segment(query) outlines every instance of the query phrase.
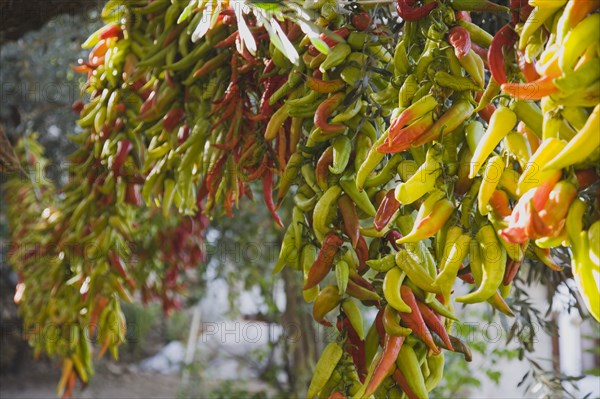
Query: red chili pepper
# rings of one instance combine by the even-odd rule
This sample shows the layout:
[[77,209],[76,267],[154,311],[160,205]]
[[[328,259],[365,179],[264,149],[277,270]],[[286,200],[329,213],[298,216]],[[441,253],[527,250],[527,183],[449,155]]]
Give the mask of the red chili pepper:
[[318,93],[323,94],[327,94],[336,92],[341,90],[345,87],[346,83],[341,79],[329,80],[327,81],[323,80],[319,77],[311,76],[307,76],[306,85],[312,90]]
[[488,56],[488,63],[490,72],[493,78],[501,85],[507,83],[507,79],[505,65],[505,59],[507,51],[514,45],[518,39],[518,36],[512,27],[508,24],[505,24],[495,35],[490,46]]
[[405,337],[401,336],[394,336],[386,334],[381,358],[375,367],[372,377],[368,382],[364,393],[364,397],[370,397],[377,389],[386,377],[388,377],[393,371],[395,367],[395,363],[403,343],[404,343]]
[[292,42],[298,38],[299,38],[302,33],[302,29],[301,29],[300,25],[297,24],[292,22],[293,21],[288,21],[288,29],[286,33],[287,38]]
[[269,103],[269,100],[274,93],[287,81],[287,76],[274,76],[267,78],[264,88],[264,91],[260,101],[259,110],[259,114],[263,117],[269,117],[272,113],[272,107]]
[[352,25],[359,31],[365,31],[371,26],[372,20],[368,12],[359,12],[361,13],[354,14],[352,15],[351,20]]
[[312,288],[321,282],[328,274],[333,264],[335,257],[344,241],[335,233],[329,233],[326,237],[315,261],[309,270],[306,281],[303,288],[305,290]]
[[488,58],[488,49],[484,48],[473,42],[471,44],[471,49],[478,55],[479,55],[484,62],[484,66],[489,69]]
[[72,103],[72,111],[78,114],[83,110],[84,106],[83,100],[79,99]]
[[342,324],[346,331],[348,335],[348,340],[345,345],[347,352],[351,355],[358,374],[364,376],[367,372],[366,368],[365,349],[365,342],[362,340],[360,338],[347,317],[344,317]]
[[82,65],[76,65],[78,66],[72,65],[70,66],[72,70],[78,73],[88,73],[92,71],[93,69],[85,63],[80,64]]
[[[488,123],[489,123],[491,118],[493,114],[496,110],[496,107],[491,103],[484,108],[478,112],[478,114],[482,119]],[[480,100],[482,96],[482,92],[477,92],[475,96],[477,102]]]
[[437,2],[428,3],[420,7],[412,7],[415,1],[403,0],[396,0],[396,9],[398,14],[403,20],[408,21],[416,21],[422,19],[430,14],[430,12],[438,6]]
[[[355,282],[355,280],[351,278],[348,282],[348,287],[347,285],[346,293],[351,296],[362,301],[378,301],[381,299],[377,293],[373,289],[369,289],[362,286]],[[360,275],[356,274],[356,276],[361,277]]]
[[439,336],[450,351],[455,351],[452,345],[448,334],[438,315],[425,304],[417,300],[417,305],[428,328]]
[[357,244],[360,236],[360,227],[358,214],[354,202],[346,195],[342,195],[338,200],[338,205],[342,216],[343,222],[343,230],[346,235],[350,238],[353,248],[357,248]]
[[359,263],[358,267],[358,271],[361,272],[367,269],[367,265],[366,263],[369,258],[369,253],[368,255],[369,250],[366,241],[362,235],[360,235],[355,249]]
[[392,189],[387,192],[387,193],[379,206],[373,222],[374,226],[377,231],[380,231],[384,229],[390,221],[392,217],[400,207],[400,203],[396,200],[394,190]]
[[416,396],[403,373],[397,368],[396,369],[393,374],[393,377],[397,384],[399,385],[403,392],[407,395],[408,399],[420,399],[420,398]]
[[321,129],[324,134],[336,134],[341,133],[347,128],[342,124],[329,124],[328,119],[343,101],[345,97],[345,93],[339,91],[323,101],[317,108],[314,118],[314,122],[315,126]]
[[440,352],[438,347],[434,343],[431,333],[428,328],[419,309],[415,296],[411,289],[403,284],[400,290],[401,296],[405,303],[412,309],[412,313],[399,312],[401,319],[405,322],[407,326],[413,330],[413,333],[423,340],[423,341],[431,350],[437,354]]
[[235,31],[226,38],[214,45],[213,47],[218,48],[229,47],[235,45],[236,39],[237,39],[239,35],[239,31]]
[[501,89],[516,99],[525,100],[539,100],[554,93],[558,90],[553,82],[554,78],[551,76],[543,76],[536,80],[526,83],[504,83],[501,85]]
[[283,224],[275,209],[276,209],[273,199],[272,195],[273,187],[273,175],[271,169],[267,168],[263,175],[262,182],[263,194],[265,202],[269,211],[275,220],[276,223],[281,227],[283,227]]
[[119,25],[115,24],[111,24],[99,35],[99,39],[101,40],[114,37],[122,38],[123,37],[123,33]]
[[517,261],[512,259],[508,259],[504,277],[503,284],[506,286],[510,284],[514,279],[519,270],[522,263],[521,261]]
[[504,218],[510,216],[512,212],[510,208],[508,195],[505,191],[499,190],[495,190],[490,198],[489,203],[495,216],[499,218]]
[[142,120],[146,118],[151,112],[154,107],[155,109],[155,107],[157,100],[157,94],[156,90],[152,90],[140,108],[140,110],[138,115],[138,119]]
[[402,238],[402,234],[397,230],[391,230],[386,234],[386,238],[388,241],[397,252],[400,248],[396,242],[398,239]]
[[248,181],[253,181],[258,179],[261,178],[268,167],[268,156],[266,153],[265,155],[262,162],[261,163],[258,168],[257,168],[247,176]]
[[177,26],[172,28],[170,32],[163,43],[161,47],[163,49],[167,47],[175,38],[177,38],[185,26],[186,25],[179,25]]
[[461,265],[461,268],[458,273],[457,276],[459,278],[463,281],[469,284],[475,284],[475,281],[473,276],[471,272],[470,273],[470,268],[466,267],[465,267]]
[[323,190],[327,189],[328,185],[329,167],[333,162],[333,157],[334,151],[332,146],[329,146],[321,155],[316,164],[315,169],[315,175],[317,183]]
[[[329,47],[333,47],[339,43],[336,38],[331,37],[323,33],[319,36]],[[348,27],[343,27],[341,28],[333,31],[333,33],[341,37],[341,38],[345,39],[350,35],[350,31]]]
[[133,182],[128,182],[126,186],[125,201],[125,202],[135,206],[139,206],[142,204],[142,200],[140,192],[140,185],[132,183]]
[[511,13],[511,21],[513,25],[515,25],[521,22],[525,22],[529,16],[529,14],[533,11],[533,7],[528,4],[528,0],[510,0],[509,6]]
[[450,43],[454,48],[456,57],[460,59],[464,58],[468,54],[471,49],[471,40],[469,32],[465,28],[461,26],[455,26],[450,29],[448,35],[448,39]]
[[472,22],[472,19],[470,15],[470,12],[466,11],[456,11],[456,20],[461,20],[469,22]]
[[125,279],[132,289],[136,286],[135,282],[133,281],[126,269],[126,267],[121,258],[115,251],[110,251],[108,256],[110,265],[114,269],[116,273],[124,279]]
[[432,125],[433,121],[426,118],[420,118],[422,119],[398,131],[396,136],[392,138],[391,143],[388,139],[377,147],[377,151],[384,154],[391,153],[397,153],[405,150],[411,147],[412,143],[424,134]]
[[600,175],[599,177],[594,168],[589,168],[587,169],[579,170],[575,172],[576,177],[579,185],[580,191],[590,186],[599,180],[600,180]]
[[374,321],[376,330],[380,338],[380,343],[382,347],[383,345],[384,338],[386,334],[385,329],[383,322],[384,313],[385,311],[385,307],[382,307],[378,312],[376,316]]
[[115,177],[120,175],[120,170],[133,146],[129,140],[125,139],[118,142],[117,147],[117,152],[114,158],[112,165],[112,170]]
[[185,111],[180,108],[173,108],[167,112],[167,113],[163,118],[163,127],[167,132],[171,132],[185,117]]

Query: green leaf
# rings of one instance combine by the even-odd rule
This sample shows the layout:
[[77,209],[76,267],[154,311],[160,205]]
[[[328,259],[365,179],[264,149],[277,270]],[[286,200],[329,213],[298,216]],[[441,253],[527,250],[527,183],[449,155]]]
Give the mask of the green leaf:
[[197,1],[195,0],[190,0],[189,4],[186,6],[180,15],[177,21],[177,25],[184,21],[188,19],[191,14],[192,10],[195,8]]
[[315,47],[318,51],[325,55],[329,54],[330,50],[329,46],[320,38],[320,34],[317,32],[318,28],[313,24],[309,22],[299,20],[298,23],[303,31],[308,37],[310,41]]

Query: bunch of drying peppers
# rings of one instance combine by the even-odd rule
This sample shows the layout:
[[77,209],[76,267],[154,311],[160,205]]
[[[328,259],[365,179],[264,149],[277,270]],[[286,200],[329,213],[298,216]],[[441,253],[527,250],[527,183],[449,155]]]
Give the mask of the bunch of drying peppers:
[[[144,217],[168,218],[174,208],[187,219],[175,235],[160,234],[156,241],[170,248],[162,258],[167,269],[163,285],[174,286],[182,257],[191,265],[202,258],[201,241],[193,242],[207,224],[204,216],[222,212],[232,215],[242,196],[253,197],[251,182],[260,181],[265,203],[279,226],[287,225],[275,273],[287,266],[304,273],[304,300],[313,303],[313,319],[338,331],[338,339],[325,347],[308,388],[308,397],[391,397],[426,398],[443,377],[444,349],[472,357],[466,343],[448,333],[456,318],[452,303],[485,303],[509,317],[515,316],[510,306],[511,285],[522,264],[534,259],[557,271],[569,266],[590,314],[600,319],[597,273],[600,269],[600,61],[599,56],[600,0],[511,0],[508,8],[486,0],[399,0],[382,4],[317,0],[258,3],[242,0],[109,0],[101,16],[107,23],[83,44],[91,53],[74,68],[88,76],[83,89],[85,100],[74,104],[83,133],[73,137],[79,148],[72,156],[71,180],[57,209],[43,211],[46,235],[35,238],[43,247],[47,284],[31,291],[40,269],[18,255],[11,260],[22,277],[20,296],[26,324],[74,326],[81,338],[63,333],[56,342],[34,341],[36,351],[59,355],[64,361],[59,393],[69,395],[77,378],[85,383],[92,372],[92,347],[81,333],[94,321],[102,349],[115,351],[124,334],[119,302],[141,286],[144,297],[164,291],[150,286],[153,275],[144,271],[153,255],[132,253],[130,243],[141,237],[134,221]],[[511,22],[490,34],[472,22],[470,13],[497,13]],[[293,201],[292,221],[281,222],[276,210],[286,201]],[[71,243],[93,243],[91,254],[66,251]],[[555,254],[559,246],[570,250],[571,265],[562,264]],[[469,288],[464,295],[452,295],[463,281]],[[375,321],[368,327],[362,315],[376,313]],[[192,249],[179,241],[192,236]]]

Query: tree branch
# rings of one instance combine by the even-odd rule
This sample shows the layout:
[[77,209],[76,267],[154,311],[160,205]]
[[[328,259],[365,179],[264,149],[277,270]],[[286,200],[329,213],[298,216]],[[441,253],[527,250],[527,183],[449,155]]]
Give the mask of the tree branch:
[[27,1],[17,0],[0,0],[0,45],[19,39],[28,32],[39,29],[47,22],[56,16],[66,14],[73,16],[94,10],[100,10],[105,2],[102,0],[31,0]]

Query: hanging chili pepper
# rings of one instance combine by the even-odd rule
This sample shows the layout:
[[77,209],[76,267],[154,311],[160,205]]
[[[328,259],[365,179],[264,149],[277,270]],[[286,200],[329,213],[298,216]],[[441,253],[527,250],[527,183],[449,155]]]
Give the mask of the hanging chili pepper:
[[112,164],[112,171],[115,177],[120,176],[121,172],[121,168],[125,162],[126,159],[133,147],[133,145],[130,140],[125,139],[118,142],[117,145],[117,151]]
[[326,315],[336,307],[337,307],[342,300],[342,297],[339,293],[338,287],[334,285],[328,285],[320,291],[315,300],[313,307],[313,319],[319,323],[325,326],[331,326],[331,323],[324,318]]
[[412,7],[413,2],[409,0],[396,0],[396,9],[398,14],[403,20],[408,21],[417,21],[422,19],[429,15],[433,9],[437,8],[438,5],[437,2],[432,2],[424,5],[420,7]]
[[322,102],[318,107],[315,114],[314,121],[315,126],[321,129],[324,134],[336,134],[341,133],[347,128],[342,124],[329,124],[328,119],[335,110],[340,106],[346,96],[342,91],[331,96]]
[[539,100],[554,93],[558,90],[553,82],[554,78],[553,77],[543,76],[537,80],[526,83],[505,83],[501,85],[502,91],[508,94],[512,97],[521,100]]
[[519,270],[522,263],[521,261],[513,260],[514,259],[509,259],[507,264],[503,281],[503,285],[507,286],[511,284]]
[[417,304],[420,311],[426,324],[429,329],[437,334],[442,340],[450,351],[454,350],[451,343],[446,329],[440,319],[438,315],[433,312],[430,308],[423,303],[417,300]]
[[470,12],[466,11],[456,11],[455,14],[456,20],[459,21],[463,21],[472,22],[472,18],[471,17]]
[[382,383],[384,379],[390,375],[393,371],[397,357],[406,337],[400,336],[395,336],[386,334],[382,355],[374,370],[371,378],[368,382],[362,397],[368,397],[372,395]]
[[328,183],[329,167],[333,164],[334,151],[333,147],[329,146],[321,155],[316,164],[315,169],[316,182],[323,191],[326,191],[328,187]]
[[356,283],[352,277],[348,282],[348,285],[346,289],[346,293],[351,296],[362,301],[378,301],[382,299],[377,293],[372,290],[366,288]]
[[473,276],[471,272],[470,273],[470,268],[468,267],[461,266],[461,268],[458,273],[457,276],[459,278],[463,281],[469,284],[475,284],[475,281]]
[[346,195],[342,195],[338,200],[338,204],[343,220],[343,229],[345,234],[349,237],[353,247],[356,249],[360,236],[360,227],[358,214],[354,202]]
[[367,243],[363,236],[359,234],[359,238],[355,249],[356,251],[357,257],[359,261],[358,270],[360,272],[366,270],[367,266],[366,262],[369,258],[369,251]]
[[407,395],[409,399],[424,399],[428,398],[428,394],[423,373],[421,370],[419,359],[413,347],[409,345],[406,345],[401,348],[396,362],[397,368],[394,377]]
[[461,26],[455,26],[450,29],[448,36],[448,40],[455,50],[456,57],[460,59],[465,57],[471,49],[471,41],[469,32],[465,28]]
[[391,189],[393,190],[389,190],[381,203],[378,209],[374,219],[373,224],[376,230],[379,231],[383,230],[388,224],[391,220],[392,217],[400,207],[400,203],[396,200],[395,195],[395,190]]
[[343,241],[336,233],[329,233],[325,238],[316,260],[309,272],[303,288],[305,290],[309,289],[315,286],[325,278],[333,265],[334,259],[343,243]]
[[507,82],[507,78],[505,66],[505,62],[506,56],[511,47],[517,42],[518,36],[512,27],[508,23],[498,31],[491,42],[488,55],[488,60],[489,70],[494,80],[501,85]]
[[423,341],[434,353],[438,354],[440,351],[433,341],[432,335],[425,322],[418,306],[417,301],[413,292],[408,286],[402,285],[400,290],[402,299],[412,309],[412,313],[399,312],[401,319],[407,326],[413,330],[413,333],[423,340]]
[[169,132],[173,130],[185,117],[185,111],[180,108],[173,108],[166,113],[163,119],[162,125],[165,130]]
[[283,227],[283,224],[279,216],[276,212],[276,208],[273,199],[273,174],[270,168],[267,168],[263,175],[262,180],[263,196],[268,209],[277,224],[281,227]]

